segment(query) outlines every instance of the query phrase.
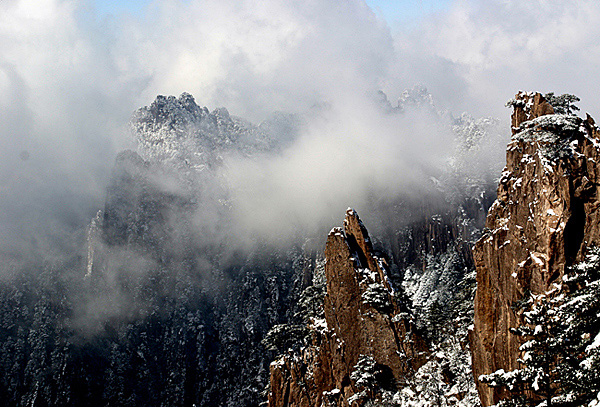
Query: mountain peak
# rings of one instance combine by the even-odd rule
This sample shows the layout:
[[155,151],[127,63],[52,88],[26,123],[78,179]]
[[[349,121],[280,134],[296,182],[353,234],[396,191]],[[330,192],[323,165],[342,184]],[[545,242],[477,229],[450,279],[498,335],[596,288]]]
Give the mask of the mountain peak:
[[515,98],[509,100],[505,105],[513,107],[513,112],[511,117],[512,127],[512,133],[515,134],[519,131],[519,127],[523,122],[534,119],[543,115],[554,114],[554,110],[553,108],[540,93],[519,91],[515,96]]
[[[560,285],[568,267],[582,261],[590,247],[600,244],[600,216],[597,211],[598,201],[600,146],[597,139],[598,132],[591,117],[585,120],[570,114],[554,114],[554,109],[540,93],[520,92],[507,104],[515,108],[512,115],[513,135],[507,149],[507,163],[499,182],[497,199],[489,210],[486,223],[487,231],[473,248],[477,272],[474,326],[471,344],[473,355],[473,371],[476,378],[501,370],[509,372],[520,368],[521,346],[524,340],[512,333],[522,322],[522,318],[513,306],[528,294],[543,295],[556,285]],[[489,387],[480,382],[478,388],[482,404],[486,406],[498,403],[501,399],[525,393],[511,393],[505,388]]]
[[210,112],[208,108],[199,106],[192,95],[188,93],[182,93],[179,97],[158,95],[150,106],[142,107],[135,112],[130,122],[130,127],[138,145],[138,151],[144,159],[171,164],[178,168],[185,167],[207,168],[216,165],[224,152],[234,150],[246,155],[258,150],[262,151],[271,145],[269,137],[255,125],[230,115],[225,107],[217,108]]
[[[324,302],[325,321],[317,321],[311,325],[312,346],[302,349],[300,355],[284,355],[271,365],[271,392],[269,396],[269,406],[322,405],[335,401],[339,406],[364,405],[371,398],[380,400],[395,384],[425,363],[426,343],[414,330],[403,307],[396,299],[388,281],[387,262],[374,253],[367,230],[354,210],[350,208],[346,212],[343,229],[335,228],[329,234],[325,248],[327,289]],[[365,377],[369,377],[369,388],[365,388]]]

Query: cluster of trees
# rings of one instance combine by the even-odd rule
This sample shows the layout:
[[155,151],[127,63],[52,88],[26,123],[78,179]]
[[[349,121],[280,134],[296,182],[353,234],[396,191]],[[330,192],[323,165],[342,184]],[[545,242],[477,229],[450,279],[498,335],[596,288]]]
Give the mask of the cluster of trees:
[[574,115],[576,110],[577,111],[581,110],[574,104],[580,101],[580,98],[574,95],[570,94],[555,95],[553,91],[548,93],[543,96],[549,104],[554,108],[555,113],[560,114]]
[[[283,260],[283,256],[261,255],[253,262],[244,262],[232,271],[227,290],[208,292],[186,273],[158,273],[122,289],[133,295],[142,295],[146,306],[143,314],[120,314],[97,321],[100,326],[85,326],[90,320],[82,314],[88,300],[106,295],[96,282],[86,279],[82,262],[51,266],[40,265],[40,269],[0,283],[0,403],[4,406],[28,406],[35,407],[58,406],[258,406],[263,400],[261,394],[269,379],[268,366],[274,356],[259,343],[270,327],[286,321],[294,299],[295,282],[302,270],[289,259]],[[177,287],[177,291],[166,292],[170,287]]]
[[481,376],[478,380],[493,387],[505,387],[518,396],[501,401],[498,406],[577,406],[586,405],[596,399],[600,394],[600,326],[597,321],[600,316],[600,249],[591,249],[585,261],[568,269],[561,284],[544,294],[534,295],[528,292],[516,306],[521,314],[524,324],[512,330],[513,334],[523,338],[524,342],[520,348],[522,354],[519,360],[520,368],[507,372],[500,370],[488,375]]

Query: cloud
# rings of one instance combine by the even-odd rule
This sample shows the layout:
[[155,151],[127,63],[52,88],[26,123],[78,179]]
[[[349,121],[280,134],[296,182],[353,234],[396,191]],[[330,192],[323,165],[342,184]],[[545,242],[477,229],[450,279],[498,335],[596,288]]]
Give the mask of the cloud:
[[0,112],[3,118],[0,134],[2,164],[0,164],[0,226],[4,232],[0,238],[3,248],[12,247],[25,251],[39,245],[49,235],[64,229],[71,233],[73,225],[83,222],[103,200],[104,187],[116,149],[122,144],[122,130],[134,106],[129,95],[135,88],[129,85],[121,89],[122,79],[112,63],[110,53],[102,39],[103,35],[83,23],[81,15],[84,4],[71,1],[42,0],[38,1],[12,1],[0,3]]
[[286,228],[323,221],[349,205],[362,205],[373,191],[389,194],[421,185],[420,175],[437,170],[452,142],[444,124],[421,112],[392,119],[377,112],[372,103],[373,92],[383,88],[392,100],[415,83],[424,83],[433,93],[438,107],[459,113],[466,110],[476,115],[509,116],[502,104],[519,89],[577,93],[583,99],[582,108],[598,113],[598,85],[600,6],[595,1],[454,1],[450,6],[408,27],[390,28],[361,0],[328,0],[154,1],[142,15],[98,19],[89,0],[13,0],[0,2],[0,108],[3,120],[0,130],[0,226],[4,231],[0,243],[30,241],[29,235],[43,236],[40,230],[69,230],[85,221],[103,204],[105,187],[117,151],[132,145],[124,128],[133,109],[150,103],[157,94],[177,95],[186,90],[210,108],[225,106],[234,114],[258,122],[276,110],[306,114],[315,104],[331,106],[327,119],[311,119],[299,139],[282,153],[252,161],[229,157],[227,175],[241,219],[256,218],[276,234],[278,225],[289,222]]
[[[593,78],[600,62],[600,49],[596,39],[600,29],[600,6],[597,2],[584,0],[569,2],[550,0],[538,0],[526,2],[491,0],[481,1],[458,0],[454,2],[447,12],[436,14],[411,31],[400,32],[396,38],[397,46],[409,54],[420,53],[418,69],[427,64],[438,69],[425,71],[429,86],[447,104],[482,115],[506,116],[501,107],[505,100],[513,96],[519,89],[545,92],[574,93],[582,97],[582,106],[592,112],[600,112],[600,104],[596,96],[600,90]],[[412,77],[420,75],[408,66],[402,66]]]
[[365,99],[358,98],[352,103],[337,104],[322,116],[309,116],[306,127],[294,144],[280,154],[266,156],[261,159],[226,159],[226,173],[234,198],[233,207],[238,216],[237,227],[246,228],[264,237],[273,236],[277,238],[307,231],[315,231],[338,223],[340,215],[349,205],[365,212],[370,211],[369,202],[374,197],[390,199],[401,195],[420,194],[429,191],[431,176],[439,176],[445,167],[448,154],[452,150],[454,137],[447,122],[443,120],[432,110],[410,110],[402,114],[388,114],[374,103],[366,103]]
[[238,115],[258,120],[275,110],[291,111],[302,110],[318,101],[338,94],[342,97],[345,90],[351,88],[358,92],[377,84],[393,56],[393,42],[388,29],[363,2],[354,0],[341,3],[333,0],[300,2],[268,0],[259,2],[251,0],[228,2],[207,0],[187,2],[157,2],[149,11],[150,24],[140,24],[134,20],[123,24],[124,35],[120,36],[116,47],[119,63],[128,75],[144,75],[150,80],[144,93],[146,100],[152,100],[156,91],[177,95],[185,91],[193,94],[204,104],[215,106],[226,106]]
[[[318,102],[344,98],[348,94],[367,92],[379,80],[393,51],[391,37],[385,25],[360,1],[344,2],[245,1],[224,3],[219,1],[155,2],[147,12],[148,20],[142,21],[130,17],[102,20],[93,18],[91,4],[85,1],[59,0],[16,0],[0,4],[0,90],[5,96],[0,104],[5,122],[0,130],[3,160],[0,168],[2,221],[8,231],[2,237],[3,243],[30,240],[23,235],[42,236],[56,227],[50,219],[66,216],[70,225],[88,218],[103,201],[104,190],[116,152],[130,144],[125,128],[131,112],[160,94],[178,94],[183,91],[193,92],[202,103],[212,107],[225,105],[236,114],[259,120],[274,110],[301,111]],[[22,152],[28,160],[19,160]]]

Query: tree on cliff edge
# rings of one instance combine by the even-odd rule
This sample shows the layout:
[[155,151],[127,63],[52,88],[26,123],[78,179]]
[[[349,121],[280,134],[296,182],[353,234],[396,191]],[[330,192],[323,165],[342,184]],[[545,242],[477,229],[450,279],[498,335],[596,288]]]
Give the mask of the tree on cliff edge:
[[550,92],[544,95],[544,99],[554,108],[555,113],[560,114],[574,115],[574,112],[581,110],[574,104],[580,101],[580,98],[574,95],[570,94],[555,95],[554,92]]
[[584,261],[569,269],[564,278],[562,285],[557,285],[547,293],[535,296],[528,294],[520,303],[524,323],[510,332],[527,340],[521,346],[522,356],[518,361],[522,367],[508,372],[502,370],[478,377],[480,381],[492,387],[507,387],[515,396],[500,402],[498,406],[577,406],[586,405],[600,396],[600,250],[592,249]]

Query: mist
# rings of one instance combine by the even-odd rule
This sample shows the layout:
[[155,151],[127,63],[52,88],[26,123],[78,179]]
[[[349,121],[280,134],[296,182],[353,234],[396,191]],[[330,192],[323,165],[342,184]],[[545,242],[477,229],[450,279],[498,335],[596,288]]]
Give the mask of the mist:
[[[491,116],[502,119],[494,141],[481,148],[478,160],[501,170],[509,129],[504,102],[520,89],[575,93],[583,99],[580,107],[593,113],[599,111],[597,73],[600,57],[595,39],[600,29],[600,7],[593,1],[564,2],[539,0],[525,4],[501,1],[455,1],[447,8],[406,26],[387,21],[361,0],[290,1],[154,1],[137,15],[98,16],[91,1],[13,0],[0,3],[0,118],[0,225],[2,250],[49,257],[55,252],[82,248],[78,233],[103,206],[116,154],[126,148],[137,149],[126,125],[135,109],[151,103],[158,94],[177,95],[187,91],[209,109],[224,106],[234,115],[259,123],[275,111],[298,114],[305,118],[301,133],[278,152],[254,157],[226,156],[219,175],[230,191],[230,201],[240,235],[281,236],[335,225],[348,205],[368,212],[370,197],[392,198],[400,194],[418,194],[447,167],[456,149],[448,112],[457,117],[466,110],[476,117]],[[418,83],[426,85],[434,97],[434,107],[408,109],[402,114],[386,114],[376,100],[377,90],[384,90],[395,108],[398,96]],[[200,226],[210,229],[220,219],[205,205]]]
[[1,362],[0,398],[14,404],[99,405],[258,405],[264,401],[273,353],[263,341],[274,327],[288,325],[301,334],[310,317],[319,317],[326,289],[324,248],[329,230],[342,224],[347,206],[356,209],[368,230],[377,255],[386,260],[399,302],[419,321],[428,321],[435,310],[449,310],[448,326],[458,327],[454,311],[471,310],[472,276],[471,244],[481,236],[487,208],[492,204],[511,132],[507,100],[520,90],[574,94],[581,97],[581,112],[600,113],[598,81],[600,6],[596,0],[564,1],[449,0],[444,7],[411,20],[393,20],[373,6],[377,0],[148,0],[142,9],[110,15],[96,9],[97,0],[0,0],[0,250]]
[[253,159],[227,159],[225,175],[233,192],[233,206],[238,218],[238,227],[248,227],[252,233],[265,237],[282,235],[286,236],[301,232],[313,232],[337,224],[347,207],[351,206],[366,213],[369,209],[369,202],[374,196],[386,199],[414,194],[424,194],[433,187],[429,177],[438,176],[445,170],[449,151],[452,153],[454,138],[449,125],[430,109],[411,109],[402,113],[390,114],[374,103],[353,103],[347,99],[345,103],[336,105],[325,112],[324,117],[313,117],[293,144],[279,154]]

